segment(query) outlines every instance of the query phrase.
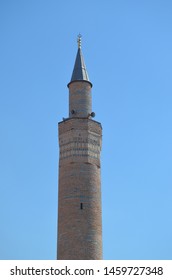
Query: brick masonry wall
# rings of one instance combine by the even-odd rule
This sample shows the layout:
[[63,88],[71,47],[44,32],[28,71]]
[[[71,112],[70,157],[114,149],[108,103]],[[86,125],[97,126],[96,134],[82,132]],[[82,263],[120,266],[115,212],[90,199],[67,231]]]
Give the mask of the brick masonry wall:
[[[78,82],[74,82],[69,85],[69,117],[88,117],[88,113],[89,115],[92,111],[92,102],[91,87],[90,83],[82,81],[81,82],[77,81]],[[75,112],[75,114],[71,114],[72,110],[76,111]]]
[[59,123],[59,141],[60,149],[59,172],[59,180],[58,223],[58,259],[89,260],[93,259],[94,260],[102,259],[102,224],[101,201],[100,156],[102,131],[100,123],[94,121],[90,119],[82,119],[72,118]]

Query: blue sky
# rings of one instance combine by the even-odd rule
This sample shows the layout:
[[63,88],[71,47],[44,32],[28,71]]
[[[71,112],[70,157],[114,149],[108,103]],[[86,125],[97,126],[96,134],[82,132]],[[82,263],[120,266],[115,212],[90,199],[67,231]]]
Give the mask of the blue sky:
[[80,1],[36,0],[24,1],[0,0],[0,7],[0,162],[0,259],[56,259],[57,211],[58,147],[57,123],[68,115],[68,91],[67,84],[70,80],[77,50],[76,40],[78,33],[82,33],[82,49],[90,79],[93,84],[93,110],[96,114],[96,120],[101,122],[103,127],[102,174],[103,243],[104,259],[172,259],[172,123],[172,16],[172,2],[168,0],[125,0],[94,0]]

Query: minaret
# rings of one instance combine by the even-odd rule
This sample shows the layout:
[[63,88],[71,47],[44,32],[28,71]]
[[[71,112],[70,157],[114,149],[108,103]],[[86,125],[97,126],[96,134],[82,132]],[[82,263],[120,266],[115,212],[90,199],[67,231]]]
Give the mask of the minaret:
[[71,80],[68,85],[69,91],[69,117],[58,123],[59,135],[59,146],[60,150],[59,165],[59,179],[58,202],[58,240],[57,259],[62,260],[98,260],[102,259],[102,222],[101,199],[100,157],[102,137],[102,128],[100,123],[92,119],[95,115],[92,111],[92,103],[91,92],[92,84],[89,80],[81,49],[81,37],[79,34],[78,39],[78,50]]

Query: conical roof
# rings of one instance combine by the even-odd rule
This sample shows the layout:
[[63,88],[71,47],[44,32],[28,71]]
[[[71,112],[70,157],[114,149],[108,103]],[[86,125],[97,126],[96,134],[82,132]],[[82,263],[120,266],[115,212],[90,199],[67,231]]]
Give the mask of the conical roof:
[[89,80],[89,79],[85,64],[81,49],[81,37],[78,37],[78,49],[75,62],[73,71],[70,83],[68,85],[72,82],[77,81],[86,81],[90,83],[91,85],[92,86],[91,82]]

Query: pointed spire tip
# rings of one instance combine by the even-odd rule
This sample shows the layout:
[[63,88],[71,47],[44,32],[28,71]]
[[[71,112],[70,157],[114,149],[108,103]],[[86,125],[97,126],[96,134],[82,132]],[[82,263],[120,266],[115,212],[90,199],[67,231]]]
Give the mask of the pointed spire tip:
[[77,38],[78,48],[81,48],[81,41],[82,35],[79,33]]
[[78,49],[74,66],[70,83],[68,83],[68,87],[72,82],[83,81],[88,82],[91,86],[92,88],[92,84],[89,80],[88,74],[86,68],[84,61],[84,60],[81,49],[81,39],[82,35],[80,33],[77,37]]

